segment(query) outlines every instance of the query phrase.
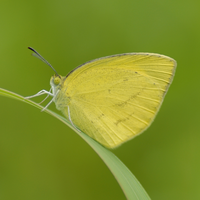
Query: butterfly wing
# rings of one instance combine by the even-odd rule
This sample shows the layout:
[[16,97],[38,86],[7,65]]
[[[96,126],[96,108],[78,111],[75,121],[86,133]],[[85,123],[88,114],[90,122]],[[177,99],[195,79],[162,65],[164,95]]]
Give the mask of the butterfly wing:
[[[135,53],[128,54],[123,54],[97,59],[84,64],[77,68],[68,75],[64,82],[64,86],[57,104],[64,102],[67,97],[71,120],[74,125],[94,139],[103,145],[109,148],[114,148],[127,141],[145,130],[150,125],[159,109],[161,104],[175,73],[176,63],[173,59],[159,54]],[[68,117],[68,111],[66,106],[61,107],[64,114]]]

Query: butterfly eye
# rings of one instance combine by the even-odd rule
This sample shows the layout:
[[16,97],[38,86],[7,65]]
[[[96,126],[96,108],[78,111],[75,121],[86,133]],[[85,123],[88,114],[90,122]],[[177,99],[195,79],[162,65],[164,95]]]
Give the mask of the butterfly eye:
[[61,79],[59,78],[61,77],[55,77],[54,80],[54,84],[57,85],[59,84]]

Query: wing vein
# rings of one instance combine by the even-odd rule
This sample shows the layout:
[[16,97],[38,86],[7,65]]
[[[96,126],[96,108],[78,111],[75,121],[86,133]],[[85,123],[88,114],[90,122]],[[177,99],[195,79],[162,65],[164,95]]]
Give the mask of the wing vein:
[[[102,120],[102,121],[106,127],[108,127],[118,138],[119,139],[122,141],[123,139],[115,132],[117,131],[115,131],[110,127]],[[115,144],[116,144],[114,140],[109,133],[110,132],[105,131],[109,136]],[[101,113],[103,113],[100,109],[96,107],[96,108],[100,110]],[[102,125],[101,126],[106,130]]]
[[[145,124],[148,125],[149,123],[141,119],[140,118],[130,114],[126,113],[128,116],[132,117]],[[117,112],[115,110],[111,109],[113,112]],[[124,113],[125,113],[125,112],[124,111]]]
[[148,98],[140,95],[136,96],[147,100],[153,101],[159,103],[160,101],[155,99],[149,98]]

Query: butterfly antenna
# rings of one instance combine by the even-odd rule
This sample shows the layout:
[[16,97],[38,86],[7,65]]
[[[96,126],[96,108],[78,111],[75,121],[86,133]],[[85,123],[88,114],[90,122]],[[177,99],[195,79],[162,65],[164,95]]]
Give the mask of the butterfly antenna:
[[57,72],[56,71],[49,62],[45,59],[35,50],[31,47],[29,47],[27,48],[34,52],[32,55],[40,59],[41,60],[53,69],[57,76],[58,75],[59,76]]

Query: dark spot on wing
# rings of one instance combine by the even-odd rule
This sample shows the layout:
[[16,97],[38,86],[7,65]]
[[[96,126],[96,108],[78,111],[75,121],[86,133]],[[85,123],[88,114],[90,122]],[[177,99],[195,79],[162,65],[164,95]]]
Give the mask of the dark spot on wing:
[[128,121],[133,114],[134,116],[134,112],[130,114],[126,117],[124,118],[122,118],[118,120],[114,123],[116,126],[119,126],[117,125],[123,122]]
[[98,119],[100,119],[105,116],[104,115],[102,112],[98,117]]
[[123,107],[124,106],[131,100],[137,97],[140,93],[139,91],[138,93],[133,95],[128,99],[125,101],[123,101],[115,105]]
[[118,120],[114,123],[117,127],[119,123],[124,122],[130,119],[128,118],[130,117],[128,117],[121,119]]

